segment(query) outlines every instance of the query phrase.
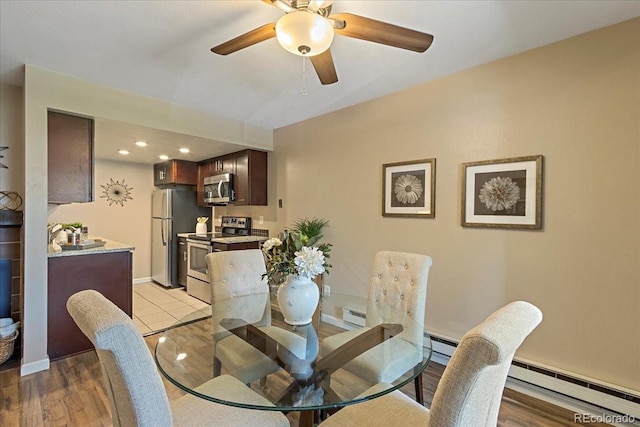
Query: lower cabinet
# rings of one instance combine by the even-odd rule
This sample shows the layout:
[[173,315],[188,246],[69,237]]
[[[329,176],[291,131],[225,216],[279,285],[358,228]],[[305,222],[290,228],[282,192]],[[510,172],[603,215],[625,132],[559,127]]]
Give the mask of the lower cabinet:
[[79,329],[67,311],[66,306],[67,299],[76,292],[87,289],[93,289],[101,293],[119,307],[128,315],[132,316],[132,253],[128,251],[96,254],[50,257],[48,261],[48,304],[47,349],[50,360],[54,360],[93,349],[93,345]]
[[188,256],[187,239],[184,237],[178,237],[177,272],[177,281],[178,285],[184,286],[186,289],[187,284],[188,262]]

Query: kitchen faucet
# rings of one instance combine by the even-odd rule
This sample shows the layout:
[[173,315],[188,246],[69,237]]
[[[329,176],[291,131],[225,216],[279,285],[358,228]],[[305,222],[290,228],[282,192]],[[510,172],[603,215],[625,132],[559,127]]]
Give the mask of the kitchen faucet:
[[48,230],[48,243],[49,245],[53,244],[54,241],[60,232],[66,231],[70,231],[75,232],[76,228],[72,226],[68,226],[64,227],[60,224],[59,223],[55,223],[53,224],[49,224],[47,228]]

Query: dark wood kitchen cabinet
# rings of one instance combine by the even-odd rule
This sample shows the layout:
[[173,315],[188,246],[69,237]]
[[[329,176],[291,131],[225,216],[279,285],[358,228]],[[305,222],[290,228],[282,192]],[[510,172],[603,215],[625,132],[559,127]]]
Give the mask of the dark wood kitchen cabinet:
[[180,160],[168,160],[154,165],[154,185],[159,187],[171,185],[187,185],[194,186],[197,184],[198,174],[198,164],[195,162]]
[[95,289],[118,306],[128,315],[132,316],[132,253],[128,251],[53,257],[48,258],[48,301],[47,324],[47,349],[50,360],[54,360],[93,349],[93,345],[79,329],[68,313],[66,307],[67,299],[76,292],[87,289]]
[[177,277],[177,281],[178,285],[184,286],[186,289],[187,283],[188,259],[187,237],[178,237],[178,242]]
[[200,162],[198,170],[198,183],[197,188],[198,202],[199,206],[210,206],[204,202],[204,192],[203,179],[208,176],[229,173],[234,174],[234,191],[235,199],[231,204],[236,206],[253,205],[267,205],[267,152],[249,149],[210,159]]
[[48,137],[48,201],[52,204],[61,204],[79,202],[92,202],[94,198],[94,119],[57,112],[48,111],[47,115]]
[[267,152],[252,150],[247,150],[236,153],[236,172],[234,185],[235,197],[233,205],[237,206],[246,205],[267,205]]

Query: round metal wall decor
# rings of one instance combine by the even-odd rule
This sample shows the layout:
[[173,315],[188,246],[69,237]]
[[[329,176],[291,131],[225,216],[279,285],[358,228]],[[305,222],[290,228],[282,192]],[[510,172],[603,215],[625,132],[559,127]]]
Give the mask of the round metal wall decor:
[[110,206],[115,203],[123,207],[125,202],[132,199],[130,193],[133,188],[126,186],[124,178],[121,183],[110,178],[110,182],[106,184],[101,186],[103,189],[103,195],[99,198],[106,198],[109,205]]

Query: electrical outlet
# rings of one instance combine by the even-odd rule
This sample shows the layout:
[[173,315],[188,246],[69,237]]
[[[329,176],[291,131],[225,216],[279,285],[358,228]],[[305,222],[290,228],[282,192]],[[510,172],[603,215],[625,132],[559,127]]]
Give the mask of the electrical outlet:
[[260,215],[262,216],[259,216],[259,223],[261,226],[264,222],[264,216]]
[[331,289],[330,285],[324,285],[323,288],[323,294],[326,296],[330,296],[330,293]]

